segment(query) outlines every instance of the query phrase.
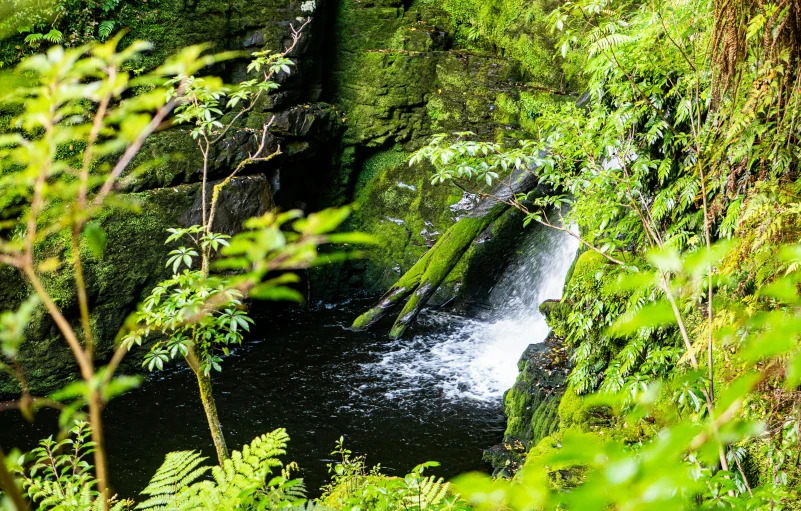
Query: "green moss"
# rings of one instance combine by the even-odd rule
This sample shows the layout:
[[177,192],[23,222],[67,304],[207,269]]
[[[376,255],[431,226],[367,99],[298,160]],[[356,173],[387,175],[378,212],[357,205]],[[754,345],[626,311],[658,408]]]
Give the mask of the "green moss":
[[[553,63],[554,56],[553,43],[549,36],[550,32],[547,25],[548,14],[556,6],[555,2],[547,0],[446,0],[437,3],[452,16],[451,28],[455,31],[459,43],[467,47],[476,47],[491,51],[498,51],[521,62],[530,79],[538,83],[558,86],[560,77],[558,69]],[[472,41],[466,34],[471,31],[480,35],[479,41]]]
[[451,273],[459,261],[476,238],[498,215],[488,214],[478,218],[468,216],[459,220],[456,224],[449,228],[431,249],[426,268],[421,278],[418,289],[411,295],[390,331],[390,337],[395,338],[401,337],[421,309]]
[[496,109],[494,115],[495,121],[504,124],[518,124],[520,111],[521,110],[519,102],[506,93],[502,93],[497,96],[495,101]]
[[559,417],[557,413],[559,399],[558,395],[551,396],[543,392],[530,389],[517,384],[507,392],[504,398],[504,410],[507,416],[507,427],[505,433],[505,441],[519,440],[525,445],[529,445],[555,432],[559,424]]
[[360,192],[368,182],[380,173],[386,170],[399,167],[407,163],[410,156],[409,153],[405,152],[398,146],[390,150],[382,151],[376,153],[365,160],[362,166],[362,172],[359,174],[356,186],[356,195]]
[[[427,250],[454,222],[454,213],[447,208],[455,198],[449,187],[431,185],[428,168],[422,165],[410,166],[406,163],[409,153],[392,150],[379,152],[364,163],[358,177],[357,211],[353,217],[352,228],[371,234],[380,242],[358,266],[363,272],[359,278],[360,284],[367,292],[376,293],[383,292],[416,263]],[[459,276],[458,270],[446,280],[446,287],[454,285]]]
[[437,94],[430,97],[426,105],[427,113],[432,122],[432,131],[441,131],[444,123],[450,119],[452,114],[445,106],[444,100]]
[[[164,263],[169,248],[164,245],[167,227],[179,225],[194,201],[197,185],[131,194],[120,197],[131,206],[104,209],[96,219],[108,235],[105,255],[99,260],[91,255],[85,240],[81,241],[80,248],[91,307],[91,320],[97,348],[95,353],[100,359],[110,352],[117,332],[126,317],[134,308],[141,296],[167,274]],[[44,309],[40,308],[35,314],[28,330],[28,340],[23,344],[19,359],[25,371],[33,392],[45,392],[56,388],[75,375],[75,368],[71,353],[61,335]],[[37,261],[55,256],[65,262],[58,270],[42,275],[43,284],[55,302],[80,332],[77,316],[77,304],[70,238],[68,232],[59,232],[37,243],[35,249]],[[0,379],[0,392],[16,392],[16,384],[8,379]],[[31,290],[20,281],[16,293],[23,296]]]
[[543,465],[558,452],[561,447],[561,434],[555,434],[557,435],[545,437],[529,450],[526,457],[525,466],[530,467],[535,467],[547,470],[548,481],[552,488],[558,490],[568,490],[576,487],[582,482],[584,477],[587,472],[587,468],[566,462],[560,462],[554,463],[549,460],[545,466]]
[[433,102],[428,115],[434,120],[438,131],[455,131],[471,130],[481,138],[500,141],[511,138],[519,138],[524,135],[518,128],[516,117],[499,114],[498,101],[512,109],[510,98],[517,97],[514,84],[521,79],[520,68],[516,61],[456,52],[450,52],[440,56],[437,65],[437,91],[428,98]]
[[133,174],[128,190],[137,191],[167,187],[200,180],[203,163],[202,156],[196,144],[187,131],[180,129],[172,129],[157,133],[148,138],[142,149],[135,158],[130,167]]

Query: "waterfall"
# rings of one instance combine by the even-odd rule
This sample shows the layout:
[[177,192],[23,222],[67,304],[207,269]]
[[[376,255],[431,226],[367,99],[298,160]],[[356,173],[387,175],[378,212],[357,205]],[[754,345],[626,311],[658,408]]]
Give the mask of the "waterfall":
[[421,315],[422,331],[409,340],[396,340],[394,349],[368,368],[395,382],[386,396],[391,399],[401,399],[415,395],[422,388],[438,389],[446,398],[461,399],[467,398],[495,402],[513,385],[518,374],[517,363],[528,344],[543,342],[550,331],[538,306],[547,299],[561,299],[565,279],[578,248],[578,241],[566,233],[533,225],[527,230],[525,239],[489,294],[490,313],[483,319],[471,318],[430,310]]

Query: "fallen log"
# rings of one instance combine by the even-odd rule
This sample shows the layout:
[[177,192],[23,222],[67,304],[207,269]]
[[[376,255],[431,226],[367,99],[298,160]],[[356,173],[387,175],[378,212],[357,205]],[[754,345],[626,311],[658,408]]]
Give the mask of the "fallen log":
[[507,202],[520,193],[527,193],[537,187],[539,182],[534,169],[515,170],[508,178],[498,183],[489,195],[481,200],[468,216],[460,220],[444,233],[432,248],[427,251],[410,270],[405,273],[379,300],[375,305],[356,319],[351,328],[355,330],[367,330],[375,325],[404,300],[409,298],[390,331],[390,337],[395,338],[401,337],[442,283],[454,268],[475,239],[493,222],[499,218],[510,206]]

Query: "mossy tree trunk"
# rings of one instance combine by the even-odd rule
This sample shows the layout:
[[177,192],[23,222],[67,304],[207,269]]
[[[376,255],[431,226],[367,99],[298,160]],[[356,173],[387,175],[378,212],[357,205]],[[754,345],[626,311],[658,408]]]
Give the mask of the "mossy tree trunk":
[[390,337],[395,338],[401,337],[474,241],[488,226],[502,215],[511,206],[506,203],[518,194],[532,191],[539,183],[533,169],[516,170],[508,179],[498,184],[493,190],[490,197],[484,198],[467,217],[463,218],[446,231],[433,247],[383,295],[375,305],[356,319],[351,326],[356,330],[366,330],[374,326],[407,297],[409,298],[390,331]]
[[229,457],[229,454],[224,436],[215,401],[212,392],[212,382],[210,376],[205,374],[202,370],[196,373],[201,398],[216,451],[220,465]]
[[477,218],[467,217],[458,222],[443,235],[427,254],[431,254],[417,287],[411,295],[396,320],[389,334],[391,338],[398,338],[402,336],[434,293],[455,267],[463,255],[482,231],[501,215],[505,208],[497,207],[492,214]]
[[220,466],[230,456],[227,447],[212,390],[212,382],[210,374],[205,374],[201,367],[198,359],[193,347],[190,347],[187,355],[186,360],[196,377],[198,384],[200,395]]

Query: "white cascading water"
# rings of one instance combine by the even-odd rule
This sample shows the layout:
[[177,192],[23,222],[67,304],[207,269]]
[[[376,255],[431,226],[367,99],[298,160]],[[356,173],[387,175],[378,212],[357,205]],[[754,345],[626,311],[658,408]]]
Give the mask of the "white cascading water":
[[517,362],[528,345],[544,341],[550,331],[538,306],[547,299],[561,299],[566,276],[575,257],[579,242],[566,233],[551,229],[532,226],[530,232],[489,295],[491,311],[486,319],[478,320],[432,310],[422,313],[419,320],[426,326],[424,333],[416,335],[413,339],[396,340],[395,350],[384,355],[380,361],[366,368],[394,381],[393,390],[387,393],[389,399],[403,399],[405,394],[413,395],[423,387],[438,387],[446,397],[459,399],[468,398],[484,401],[497,401],[514,383],[518,373]]

